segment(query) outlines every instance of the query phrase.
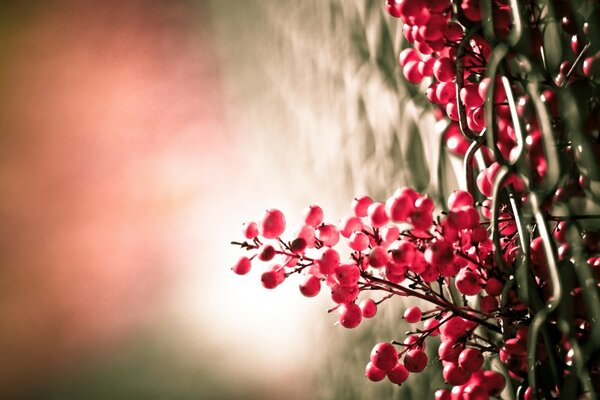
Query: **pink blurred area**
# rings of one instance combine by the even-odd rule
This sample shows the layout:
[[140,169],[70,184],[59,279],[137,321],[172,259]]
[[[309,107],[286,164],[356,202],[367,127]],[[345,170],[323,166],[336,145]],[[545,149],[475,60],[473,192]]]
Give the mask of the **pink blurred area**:
[[[178,252],[198,246],[198,237],[188,237],[180,230],[192,203],[210,205],[224,201],[228,186],[239,169],[237,152],[226,126],[218,65],[211,39],[211,26],[202,2],[152,1],[100,2],[61,1],[57,2],[15,2],[2,8],[3,29],[0,50],[0,255],[2,272],[0,282],[0,393],[15,393],[32,382],[52,375],[53,371],[76,362],[85,354],[116,342],[138,328],[152,322],[174,281],[181,275]],[[205,223],[215,223],[212,216]]]

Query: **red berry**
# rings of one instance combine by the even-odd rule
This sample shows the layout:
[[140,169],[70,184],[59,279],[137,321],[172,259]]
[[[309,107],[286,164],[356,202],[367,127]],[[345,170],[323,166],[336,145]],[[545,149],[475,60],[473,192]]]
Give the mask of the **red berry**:
[[392,370],[396,365],[398,361],[398,353],[395,347],[391,343],[385,342],[381,342],[374,346],[370,354],[370,358],[374,365],[381,369],[381,370],[388,371]]
[[301,283],[299,287],[302,294],[307,297],[313,297],[317,295],[320,291],[321,287],[321,283],[320,279],[313,275],[305,277],[307,278]]
[[407,352],[404,357],[404,365],[408,371],[413,372],[420,372],[424,370],[427,364],[428,360],[426,353],[420,349],[415,349]]
[[254,239],[258,234],[258,227],[256,223],[254,222],[249,222],[244,224],[243,232],[244,236],[248,239]]
[[354,232],[363,230],[363,224],[360,218],[356,216],[347,216],[341,220],[339,226],[339,230],[342,236],[349,238]]
[[251,262],[249,258],[244,256],[242,256],[236,263],[232,268],[233,272],[239,275],[244,275],[246,274],[250,271],[251,267]]
[[375,268],[380,268],[386,265],[389,259],[388,253],[384,248],[380,246],[375,246],[371,251],[368,258],[369,265]]
[[378,228],[386,224],[389,220],[389,219],[385,211],[385,204],[380,202],[376,202],[371,204],[368,208],[367,212],[371,226],[374,228]]
[[421,320],[422,315],[421,311],[416,305],[405,310],[403,317],[407,322],[411,323],[415,323]]
[[458,364],[463,371],[470,373],[474,372],[478,370],[482,367],[484,360],[483,356],[480,350],[472,348],[467,348],[461,352],[458,358]]
[[460,271],[456,277],[455,284],[456,288],[463,294],[468,295],[474,295],[479,293],[481,289],[480,284],[480,279],[478,274],[468,269]]
[[374,382],[377,382],[383,380],[386,376],[386,372],[378,368],[371,362],[369,362],[366,367],[365,374],[366,377],[370,380]]
[[304,210],[303,215],[304,220],[306,224],[310,226],[315,227],[322,223],[324,216],[322,208],[317,205],[311,205]]
[[446,389],[440,389],[435,392],[434,397],[435,400],[452,400],[450,391]]
[[365,299],[360,302],[359,306],[361,310],[363,318],[371,318],[375,316],[377,312],[377,305],[374,300],[370,299]]
[[355,198],[352,203],[352,208],[354,212],[357,217],[366,217],[368,208],[372,203],[373,202],[370,197],[366,196],[362,196],[364,197]]
[[369,239],[367,235],[362,232],[355,232],[350,236],[349,241],[349,247],[356,251],[362,251],[366,249],[368,247],[369,243]]
[[283,267],[279,265],[274,265],[271,269],[264,272],[261,276],[261,281],[263,286],[268,289],[273,289],[283,282],[285,278],[285,275]]
[[458,362],[458,358],[460,354],[464,348],[464,344],[458,344],[455,342],[450,340],[446,340],[441,343],[438,349],[438,355],[441,360],[448,362],[456,363]]
[[331,224],[324,224],[316,228],[316,238],[322,242],[324,246],[332,247],[338,243],[340,234],[336,226]]
[[451,384],[449,385],[457,386],[465,384],[470,378],[471,374],[464,371],[456,365],[452,363],[449,363],[444,366],[442,375],[446,383]]
[[286,225],[285,218],[282,212],[276,209],[269,209],[265,214],[259,225],[259,231],[262,236],[268,239],[274,239],[280,236],[285,230]]
[[403,68],[403,74],[407,81],[411,83],[416,84],[420,83],[423,79],[423,74],[419,72],[418,66],[419,62],[415,61],[408,61]]
[[421,61],[420,55],[419,54],[414,48],[410,47],[408,47],[400,52],[399,58],[399,62],[400,66],[404,67],[409,61]]
[[360,323],[362,319],[362,314],[359,306],[354,303],[347,303],[341,305],[338,309],[338,319],[341,325],[346,328],[351,329],[357,327]]
[[261,247],[258,252],[258,258],[262,261],[269,261],[273,259],[276,253],[276,252],[275,248],[271,245],[267,244],[262,246]]
[[317,259],[316,264],[319,269],[319,272],[324,275],[328,275],[334,272],[335,268],[339,265],[340,259],[339,253],[335,249],[329,248],[325,248],[321,254],[321,258]]
[[406,381],[409,375],[408,371],[404,365],[400,363],[398,363],[395,367],[387,372],[387,376],[390,381],[395,384],[399,385]]
[[449,82],[453,80],[456,75],[455,65],[448,57],[443,57],[436,60],[433,66],[433,73],[436,79],[437,79],[441,82]]
[[335,277],[338,283],[342,286],[354,286],[358,281],[360,277],[360,271],[356,264],[348,263],[346,264],[342,264],[335,268]]

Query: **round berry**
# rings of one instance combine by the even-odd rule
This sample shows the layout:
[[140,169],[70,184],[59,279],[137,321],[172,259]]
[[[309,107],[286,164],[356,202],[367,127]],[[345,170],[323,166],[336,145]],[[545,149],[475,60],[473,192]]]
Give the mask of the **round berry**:
[[447,57],[443,57],[436,60],[433,66],[433,73],[436,79],[442,82],[449,82],[453,80],[456,76],[455,63]]
[[313,297],[317,295],[320,291],[321,287],[321,283],[320,279],[313,275],[311,275],[306,277],[306,278],[299,286],[301,294],[307,297]]
[[315,227],[322,223],[324,215],[322,208],[317,205],[311,205],[304,210],[303,215],[304,220],[306,224],[310,226]]
[[357,217],[366,217],[368,208],[373,202],[370,197],[366,196],[362,196],[364,197],[355,198],[352,203],[352,208],[354,212]]
[[243,228],[243,232],[244,236],[248,239],[254,239],[257,235],[258,237],[258,225],[254,222],[249,222],[244,224]]
[[375,301],[371,299],[365,299],[360,302],[359,306],[361,310],[363,318],[371,318],[375,316],[377,312],[377,305]]
[[370,358],[374,365],[383,370],[387,372],[393,369],[396,365],[398,361],[398,353],[395,347],[391,343],[385,342],[381,342],[374,346],[370,354]]
[[362,319],[362,314],[359,306],[354,303],[346,303],[341,305],[338,309],[338,319],[341,325],[346,328],[351,329],[357,327],[360,323]]
[[270,239],[274,239],[280,236],[285,231],[286,223],[285,218],[282,212],[276,209],[269,209],[265,214],[258,227],[261,235],[265,238]]
[[335,249],[331,248],[325,248],[321,254],[321,258],[317,259],[316,264],[319,269],[319,272],[323,275],[328,275],[334,272],[336,268],[340,262],[340,258],[339,254]]
[[380,246],[375,246],[371,251],[368,258],[369,265],[375,268],[380,268],[386,265],[389,259],[388,253],[384,248]]
[[348,244],[350,248],[356,251],[363,251],[367,248],[369,244],[369,240],[368,236],[364,233],[362,232],[355,232],[350,236]]
[[373,228],[378,228],[386,224],[389,220],[389,219],[385,211],[385,204],[380,202],[376,202],[371,204],[368,208],[368,214],[370,223]]
[[244,275],[248,273],[250,271],[251,267],[251,261],[248,257],[244,256],[242,256],[236,263],[232,268],[233,272],[239,275]]
[[395,384],[399,385],[406,381],[409,375],[408,371],[404,365],[400,363],[398,363],[395,367],[388,371],[387,372],[387,376],[390,381]]
[[483,356],[480,350],[472,348],[467,348],[461,352],[458,358],[458,364],[463,371],[470,373],[474,372],[478,370],[482,367],[484,360]]
[[377,382],[383,380],[386,376],[386,372],[378,368],[371,362],[369,362],[366,367],[365,372],[365,376],[370,380],[374,382]]
[[407,352],[404,357],[404,365],[408,371],[413,372],[420,372],[424,370],[427,364],[428,360],[426,353],[420,349],[414,349]]
[[271,245],[267,244],[261,247],[258,252],[258,258],[262,261],[269,261],[273,259],[276,253],[276,252],[275,248]]
[[331,247],[335,246],[338,243],[340,234],[336,226],[329,224],[324,224],[316,228],[316,238],[322,242],[324,246]]
[[471,374],[466,372],[461,369],[456,365],[452,363],[449,363],[444,366],[442,373],[445,382],[451,385],[456,386],[462,385],[466,383],[469,379]]
[[416,306],[414,306],[405,310],[403,317],[407,322],[411,323],[415,323],[421,320],[422,314],[421,310]]

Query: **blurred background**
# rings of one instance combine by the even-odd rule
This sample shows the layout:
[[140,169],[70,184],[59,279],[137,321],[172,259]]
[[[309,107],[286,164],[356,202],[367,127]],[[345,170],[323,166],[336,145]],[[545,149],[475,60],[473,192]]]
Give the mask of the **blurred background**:
[[[337,0],[276,1],[272,0],[120,1],[47,1],[0,3],[0,183],[0,399],[327,399],[427,397],[437,385],[424,373],[400,387],[370,383],[362,375],[374,342],[402,338],[405,327],[397,321],[402,304],[387,304],[380,317],[350,331],[334,325],[335,315],[327,315],[328,294],[309,300],[299,294],[296,282],[288,282],[271,292],[261,288],[258,268],[242,278],[229,270],[241,252],[228,243],[241,238],[242,222],[257,218],[269,207],[281,208],[292,225],[307,204],[320,204],[333,223],[346,214],[355,193],[382,199],[403,183],[436,193],[439,181],[431,162],[440,151],[432,117],[401,79],[395,64],[402,36],[396,21],[384,14],[383,1]],[[457,184],[451,176],[445,186]]]

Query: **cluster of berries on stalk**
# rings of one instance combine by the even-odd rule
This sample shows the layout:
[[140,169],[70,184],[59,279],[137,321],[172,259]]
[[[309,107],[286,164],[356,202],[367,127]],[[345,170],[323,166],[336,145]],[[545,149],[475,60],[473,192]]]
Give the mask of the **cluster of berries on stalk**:
[[[577,90],[581,95],[576,98],[583,122],[580,130],[590,141],[592,154],[600,160],[600,45],[590,40],[598,36],[596,20],[600,17],[600,7],[574,9],[564,0],[551,1],[572,54],[552,72],[541,33],[548,25],[548,7],[529,0],[519,6],[527,40],[508,50],[495,76],[487,76],[493,43],[508,40],[515,26],[508,0],[491,1],[493,39],[483,30],[484,14],[480,0],[384,0],[387,13],[402,20],[404,37],[412,46],[401,51],[399,61],[405,78],[411,83],[421,84],[438,117],[450,119],[444,137],[450,152],[464,157],[472,143],[478,144],[478,172],[471,191],[454,191],[443,210],[436,212],[433,199],[404,186],[380,203],[364,195],[351,202],[352,213],[335,223],[325,221],[323,209],[315,204],[304,209],[302,224],[294,230],[287,229],[284,213],[270,208],[261,219],[244,224],[244,241],[231,242],[248,251],[233,267],[235,274],[246,275],[258,260],[269,265],[260,275],[263,287],[274,289],[293,275],[300,275],[299,292],[309,298],[327,289],[340,325],[351,330],[376,315],[381,304],[396,296],[416,298],[422,302],[405,310],[402,318],[412,326],[404,339],[378,343],[372,350],[365,372],[367,379],[403,384],[411,375],[425,370],[431,363],[442,362],[442,378],[449,386],[436,391],[437,400],[458,399],[472,400],[500,396],[509,378],[522,389],[522,398],[560,397],[560,381],[534,390],[530,385],[532,361],[527,358],[535,348],[535,374],[564,379],[574,373],[574,347],[590,341],[592,318],[584,300],[585,281],[575,272],[575,258],[568,234],[578,217],[552,217],[556,205],[590,192],[588,175],[578,158],[582,150],[573,148],[571,133],[564,116],[562,96],[566,90]],[[541,201],[545,219],[550,224],[550,237],[544,237],[537,222],[519,215],[531,198],[528,189],[543,184],[553,166],[548,162],[547,125],[548,118],[562,173],[553,190]],[[554,313],[547,316],[543,334],[529,335],[540,304],[555,301],[555,279],[569,282],[569,292],[563,295],[560,306],[571,318],[568,328]],[[593,281],[593,291],[600,280],[600,231],[587,230],[578,238]],[[531,297],[524,296],[514,279],[519,265],[527,265],[526,275],[533,288]],[[522,70],[524,59],[541,67],[528,71],[538,83],[539,92],[532,91]],[[591,359],[587,368],[596,391],[600,391],[600,362]],[[499,198],[491,199],[501,168],[518,164],[520,168],[507,168]],[[435,359],[430,360],[425,348],[434,336],[441,340]],[[549,265],[549,242],[557,248],[558,267]],[[491,369],[491,359],[498,359],[506,373]],[[483,146],[483,137],[494,132],[491,147]],[[491,106],[493,121],[486,121]],[[497,222],[493,238],[490,229]],[[491,222],[494,203],[495,220]]]
[[[337,312],[339,324],[347,328],[355,328],[366,318],[374,317],[380,304],[395,295],[416,297],[429,302],[432,308],[426,311],[416,306],[407,309],[403,317],[408,323],[423,323],[422,329],[417,329],[402,342],[380,343],[373,350],[366,372],[368,378],[376,382],[386,377],[393,383],[402,384],[410,374],[423,371],[429,362],[424,350],[427,338],[440,335],[442,343],[438,353],[444,367],[443,375],[446,382],[463,390],[480,392],[484,388],[487,395],[498,394],[504,387],[504,379],[500,373],[482,369],[485,353],[496,354],[501,351],[494,339],[477,332],[479,326],[498,333],[497,319],[512,311],[513,304],[501,309],[498,299],[502,291],[506,277],[495,265],[492,243],[472,196],[466,191],[455,191],[448,200],[448,211],[435,216],[433,200],[408,188],[399,188],[386,202],[375,202],[366,196],[355,199],[352,204],[353,213],[335,224],[324,222],[324,213],[319,206],[309,206],[304,213],[303,224],[295,230],[290,241],[283,241],[282,236],[286,229],[285,217],[281,211],[274,209],[268,210],[260,221],[246,223],[243,230],[247,241],[234,243],[252,252],[250,256],[242,256],[232,269],[239,274],[247,274],[255,260],[272,263],[261,275],[262,286],[272,290],[293,274],[303,275],[298,289],[306,297],[316,296],[326,285]],[[376,300],[370,296],[358,301],[360,293],[382,293],[382,297]]]

